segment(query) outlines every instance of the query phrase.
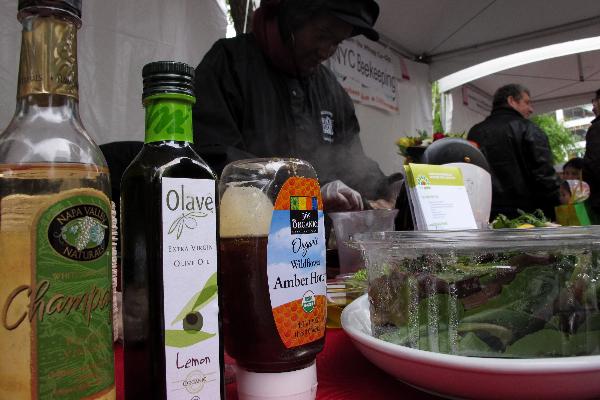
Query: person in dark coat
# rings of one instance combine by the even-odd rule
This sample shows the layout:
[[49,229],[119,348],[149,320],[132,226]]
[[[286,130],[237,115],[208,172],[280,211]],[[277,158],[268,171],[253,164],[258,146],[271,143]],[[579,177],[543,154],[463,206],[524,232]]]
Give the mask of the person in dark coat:
[[590,188],[590,197],[588,200],[588,204],[593,214],[593,223],[600,223],[599,216],[600,218],[600,89],[595,93],[595,97],[592,101],[593,111],[596,117],[592,122],[586,134],[586,148],[584,157],[583,174],[583,180],[589,184]]
[[339,43],[352,36],[361,34],[372,40],[378,40],[378,33],[372,28],[379,14],[379,7],[374,0],[263,0],[253,17],[253,32],[232,38],[218,40],[196,68],[195,87],[197,101],[193,109],[195,148],[218,174],[227,163],[238,159],[261,157],[292,157],[307,160],[315,169],[321,183],[325,209],[329,211],[363,209],[363,200],[375,200],[386,197],[389,184],[376,162],[365,156],[359,136],[360,129],[352,101],[330,70],[321,63],[333,55]]
[[484,121],[472,127],[469,132],[467,138],[477,143],[488,161],[492,178],[492,198],[491,219],[501,213],[512,219],[519,215],[517,209],[530,213],[540,208],[548,218],[554,218],[554,207],[560,204],[559,192],[560,180],[553,166],[553,158],[546,134],[528,118],[533,112],[529,91],[523,86],[516,84],[509,84],[498,89],[494,95],[492,112]]

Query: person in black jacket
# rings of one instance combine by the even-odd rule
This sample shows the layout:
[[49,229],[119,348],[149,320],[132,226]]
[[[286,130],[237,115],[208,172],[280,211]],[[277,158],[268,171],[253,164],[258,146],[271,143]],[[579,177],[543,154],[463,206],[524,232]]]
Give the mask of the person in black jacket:
[[469,132],[467,138],[477,143],[484,154],[490,166],[492,179],[492,198],[491,219],[501,213],[510,218],[518,216],[518,208],[528,213],[540,208],[548,218],[554,218],[554,207],[560,204],[559,192],[560,180],[553,166],[553,159],[546,134],[527,118],[533,113],[529,91],[523,86],[516,84],[509,84],[498,89],[494,96],[492,114],[482,122],[472,127]]
[[363,199],[376,200],[385,197],[389,186],[386,177],[375,162],[365,155],[359,137],[359,126],[352,101],[330,70],[320,64],[334,53],[339,43],[351,36],[362,34],[373,40],[378,40],[378,33],[372,28],[379,14],[379,6],[372,0],[263,0],[253,17],[253,32],[228,39],[218,40],[196,68],[195,85],[197,100],[193,110],[195,147],[218,174],[228,162],[244,158],[265,157],[293,157],[306,160],[314,166],[321,184],[325,209],[329,211],[363,209]]
[[593,111],[596,117],[592,122],[586,134],[586,149],[584,157],[583,176],[583,180],[589,184],[590,188],[590,197],[587,202],[591,208],[594,215],[594,223],[600,223],[598,219],[600,216],[600,89],[595,93],[595,97],[592,101]]

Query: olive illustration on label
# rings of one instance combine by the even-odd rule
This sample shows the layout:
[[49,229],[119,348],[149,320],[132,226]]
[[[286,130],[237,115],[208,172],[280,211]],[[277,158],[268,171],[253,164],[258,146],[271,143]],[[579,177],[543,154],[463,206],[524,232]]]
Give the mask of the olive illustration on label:
[[202,329],[203,323],[203,318],[199,311],[198,313],[198,311],[187,314],[183,321],[183,329],[186,330],[192,330],[199,331]]
[[171,323],[171,326],[179,326],[182,321],[183,330],[175,329],[165,329],[165,343],[167,346],[180,348],[187,347],[208,339],[213,337],[217,334],[203,331],[204,323],[204,318],[199,311],[213,301],[218,296],[217,273],[215,272],[208,279],[201,290],[192,296],[180,312]]

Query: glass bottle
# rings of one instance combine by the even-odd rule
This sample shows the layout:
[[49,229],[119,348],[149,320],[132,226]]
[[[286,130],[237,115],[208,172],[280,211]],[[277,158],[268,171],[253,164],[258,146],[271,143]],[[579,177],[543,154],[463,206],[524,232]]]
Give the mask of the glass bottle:
[[13,119],[0,137],[0,294],[0,399],[43,399],[68,398],[115,399],[111,313],[111,227],[110,188],[107,166],[98,147],[87,134],[80,120],[78,108],[77,31],[81,24],[81,0],[19,0],[17,17],[23,25],[16,109]]
[[193,90],[194,68],[182,63],[164,61],[147,64],[143,69],[143,102],[146,114],[145,145],[126,170],[121,183],[122,264],[125,394],[126,399],[157,399],[224,398],[223,375],[223,356],[219,322],[217,236],[218,200],[216,196],[217,177],[192,148],[192,106],[195,101]]
[[237,363],[236,377],[240,399],[268,398],[273,399],[315,399],[317,386],[315,357],[323,349],[326,318],[326,279],[323,205],[316,173],[310,164],[301,159],[243,159],[225,166],[219,185],[221,200],[220,229],[220,244],[223,310],[223,324],[226,351]]

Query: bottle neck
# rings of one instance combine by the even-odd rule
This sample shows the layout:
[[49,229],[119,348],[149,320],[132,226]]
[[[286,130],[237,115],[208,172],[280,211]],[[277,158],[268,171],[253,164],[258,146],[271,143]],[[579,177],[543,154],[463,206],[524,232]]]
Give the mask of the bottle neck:
[[[32,103],[39,102],[50,107],[53,103],[68,104],[76,104],[78,99],[77,36],[78,22],[58,12],[55,13],[34,14],[24,17],[21,22],[23,26],[17,96],[17,103]],[[71,101],[61,98],[63,97],[71,98]]]
[[192,114],[192,106],[195,101],[195,97],[184,94],[174,93],[163,93],[150,96],[143,100],[145,108],[145,143],[150,143],[162,141],[175,141],[193,143]]
[[79,108],[77,98],[63,95],[47,94],[32,94],[17,99],[16,105],[16,109],[14,118],[23,122],[21,123],[40,118],[52,122],[56,124],[73,120],[80,124]]

